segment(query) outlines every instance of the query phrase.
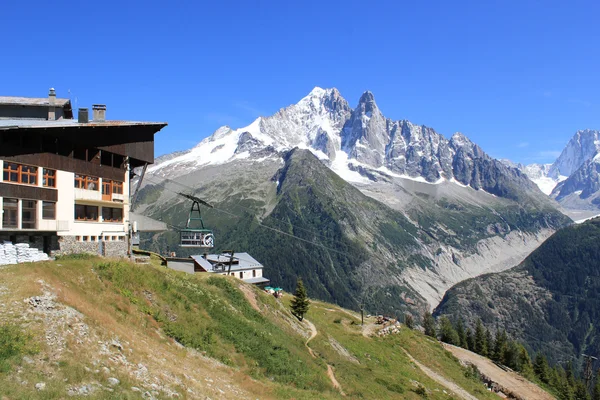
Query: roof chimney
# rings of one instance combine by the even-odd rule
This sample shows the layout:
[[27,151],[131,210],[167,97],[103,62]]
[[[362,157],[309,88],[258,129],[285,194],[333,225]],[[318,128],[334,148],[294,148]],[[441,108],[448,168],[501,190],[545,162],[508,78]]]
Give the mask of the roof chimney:
[[93,115],[93,121],[98,122],[102,122],[106,120],[106,105],[100,104],[94,104],[92,105]]
[[88,123],[89,121],[89,119],[88,108],[79,108],[78,111],[78,123]]
[[56,98],[56,93],[54,88],[50,88],[49,91],[49,99],[48,116],[48,120],[55,120],[56,118],[55,106],[54,106]]

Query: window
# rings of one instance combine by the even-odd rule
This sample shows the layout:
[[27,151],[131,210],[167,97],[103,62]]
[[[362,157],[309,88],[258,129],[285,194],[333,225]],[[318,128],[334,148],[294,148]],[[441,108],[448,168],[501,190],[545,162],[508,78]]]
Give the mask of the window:
[[76,174],[75,176],[74,187],[77,188],[89,190],[93,190],[97,191],[99,188],[99,178],[95,177],[88,176]]
[[36,229],[37,209],[37,201],[31,200],[22,200],[22,229]]
[[112,192],[116,194],[123,194],[123,182],[119,182],[113,181],[112,183],[113,185]]
[[81,236],[76,236],[76,241],[79,241],[77,242],[81,241]]
[[102,217],[104,222],[122,222],[123,218],[123,210],[120,208],[103,207],[102,210]]
[[119,241],[125,241],[125,237],[123,236],[119,236]]
[[75,204],[75,220],[80,221],[98,221],[98,206],[94,206]]
[[113,241],[117,241],[117,236],[112,236],[111,239]]
[[2,219],[3,223],[3,229],[10,228],[18,228],[18,199],[3,198],[3,215]]
[[29,166],[15,163],[4,162],[3,179],[6,182],[11,182],[24,184],[37,185],[37,175],[38,167]]
[[104,236],[104,241],[109,241],[110,239],[110,237],[108,236]]
[[48,219],[52,220],[55,219],[56,215],[56,203],[54,202],[43,201],[42,204],[42,219]]
[[252,270],[252,276],[255,277],[256,277],[256,270]]
[[83,237],[82,241],[85,242],[89,241],[88,240],[88,236],[83,236]]
[[95,242],[96,240],[96,236],[90,236],[90,240],[91,242]]
[[240,270],[239,275],[240,279],[243,279],[243,272],[241,271]]
[[44,168],[43,171],[43,185],[44,187],[48,187],[55,188],[56,186],[56,170],[48,169]]

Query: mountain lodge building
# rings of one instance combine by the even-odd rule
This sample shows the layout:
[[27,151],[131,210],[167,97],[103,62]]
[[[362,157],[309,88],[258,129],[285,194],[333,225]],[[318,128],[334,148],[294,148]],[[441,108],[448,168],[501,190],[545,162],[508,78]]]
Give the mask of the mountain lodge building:
[[0,176],[0,208],[2,212],[0,223],[0,241],[5,240],[15,243],[26,243],[51,255],[88,252],[108,256],[127,256],[130,224],[130,181],[134,168],[144,167],[154,162],[154,135],[168,124],[158,122],[106,121],[106,105],[93,105],[93,117],[90,121],[87,108],[79,108],[78,118],[74,120],[70,99],[57,98],[53,88],[46,98],[0,97],[0,166],[3,172]]

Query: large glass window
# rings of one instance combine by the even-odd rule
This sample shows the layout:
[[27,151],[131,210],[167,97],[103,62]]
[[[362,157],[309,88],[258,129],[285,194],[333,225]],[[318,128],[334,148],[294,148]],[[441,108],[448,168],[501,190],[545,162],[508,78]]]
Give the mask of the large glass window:
[[43,171],[43,185],[44,187],[48,187],[55,188],[56,186],[56,170],[48,169],[44,168]]
[[18,199],[4,198],[3,201],[3,215],[2,219],[3,223],[3,229],[11,228],[15,229],[18,228]]
[[37,201],[33,200],[22,200],[22,229],[36,229],[37,209]]
[[42,206],[42,218],[44,219],[48,219],[52,220],[56,218],[56,203],[52,202],[43,201]]
[[120,208],[103,207],[102,210],[102,217],[104,222],[122,222],[123,218],[123,210]]
[[76,174],[75,176],[74,187],[77,188],[91,190],[95,190],[95,191],[99,190],[99,178],[95,177]]
[[94,206],[75,204],[75,220],[82,221],[98,221],[98,206]]
[[4,182],[10,182],[33,185],[37,185],[37,178],[38,168],[36,167],[19,164],[16,163],[4,162],[3,177]]

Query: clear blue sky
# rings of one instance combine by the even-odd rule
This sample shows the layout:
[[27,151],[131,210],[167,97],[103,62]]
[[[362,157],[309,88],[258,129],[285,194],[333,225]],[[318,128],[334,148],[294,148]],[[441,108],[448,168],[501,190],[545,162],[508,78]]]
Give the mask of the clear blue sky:
[[156,155],[193,146],[221,125],[245,126],[261,115],[269,115],[305,96],[314,86],[337,87],[353,107],[364,90],[371,90],[385,116],[431,126],[447,137],[456,131],[463,132],[493,156],[524,162],[551,162],[577,129],[600,128],[600,1],[577,2],[555,1],[442,1],[438,2],[370,1],[208,1],[44,1],[3,1],[0,13],[0,29],[3,39],[0,61],[0,95],[45,96],[49,87],[55,87],[59,96],[71,95],[82,106],[106,102],[109,119],[158,120],[170,123],[156,138]]

